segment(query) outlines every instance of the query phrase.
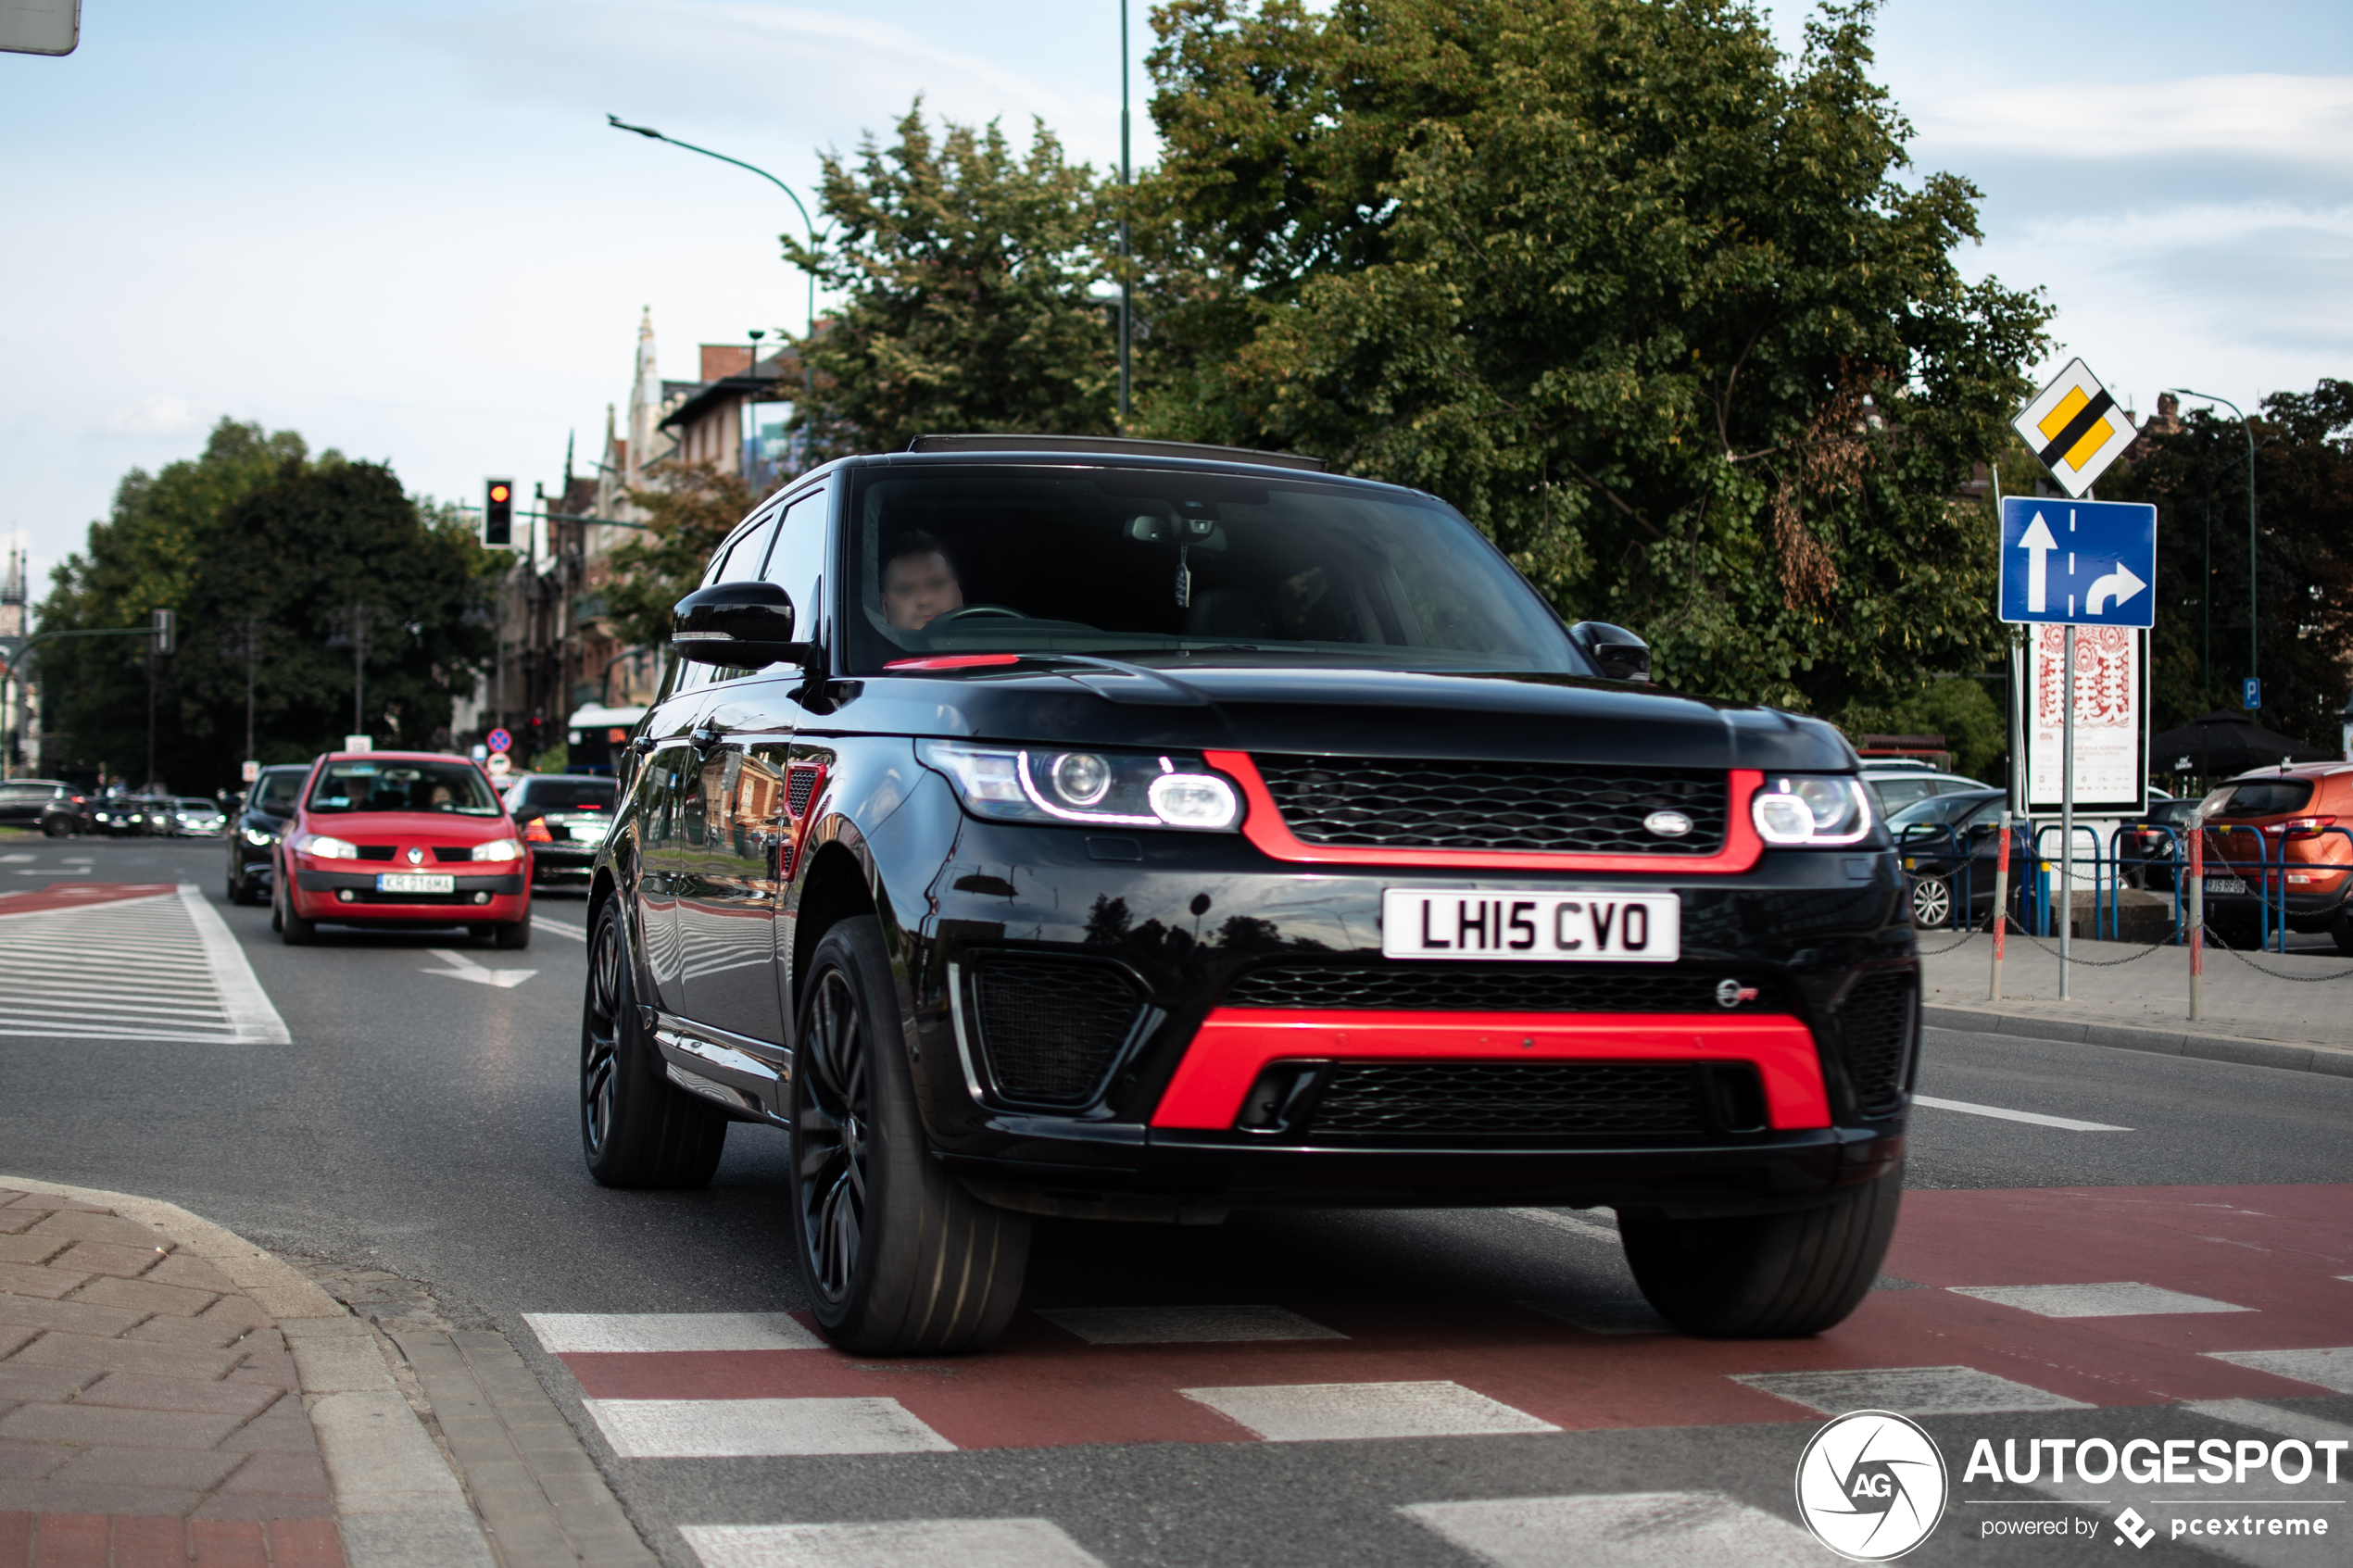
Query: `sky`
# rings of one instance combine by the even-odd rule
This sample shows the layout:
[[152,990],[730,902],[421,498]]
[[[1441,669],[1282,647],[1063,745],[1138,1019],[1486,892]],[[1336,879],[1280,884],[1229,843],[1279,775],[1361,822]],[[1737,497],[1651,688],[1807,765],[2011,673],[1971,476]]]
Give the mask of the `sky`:
[[[1121,62],[1118,0],[84,0],[82,46],[65,58],[0,56],[0,529],[21,529],[41,588],[130,471],[193,456],[224,413],[393,466],[415,494],[472,501],[489,474],[555,483],[574,436],[582,470],[595,461],[608,404],[625,405],[639,313],[650,307],[666,375],[691,379],[697,345],[803,325],[806,283],[780,259],[774,236],[799,222],[783,194],[748,172],[607,127],[609,112],[757,164],[810,194],[819,154],[888,130],[914,98],[958,120],[1043,119],[1079,159],[1116,162]],[[2079,353],[2126,403],[2146,413],[2161,386],[2188,385],[2240,402],[2353,373],[2353,7],[2341,0],[2052,6],[2038,0],[1888,0],[1878,19],[1878,74],[1916,128],[1915,166],[1967,175],[1983,193],[1984,242],[1956,256],[1964,273],[2045,288],[2056,309],[2054,371]],[[1150,160],[1145,6],[1137,0],[1130,40],[1139,164]],[[1770,18],[1787,48],[1800,46],[1804,7],[1784,4]]]

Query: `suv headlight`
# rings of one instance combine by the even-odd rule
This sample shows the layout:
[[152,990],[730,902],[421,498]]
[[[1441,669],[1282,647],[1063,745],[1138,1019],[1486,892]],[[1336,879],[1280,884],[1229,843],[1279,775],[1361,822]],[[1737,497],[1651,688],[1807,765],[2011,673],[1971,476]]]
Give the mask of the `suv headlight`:
[[333,836],[308,833],[296,841],[295,847],[298,852],[323,859],[355,859],[359,857],[356,845]]
[[1752,819],[1760,836],[1770,845],[1851,845],[1864,838],[1872,825],[1869,793],[1859,779],[1839,775],[1768,775],[1751,803]]
[[916,748],[921,761],[950,779],[963,807],[976,816],[1006,821],[1225,832],[1235,830],[1240,817],[1240,798],[1232,782],[1206,769],[1195,755],[1136,754],[1044,747],[1007,747],[943,741],[921,741]]
[[472,847],[472,859],[476,861],[511,861],[522,858],[524,852],[522,845],[513,838],[503,838],[479,844]]

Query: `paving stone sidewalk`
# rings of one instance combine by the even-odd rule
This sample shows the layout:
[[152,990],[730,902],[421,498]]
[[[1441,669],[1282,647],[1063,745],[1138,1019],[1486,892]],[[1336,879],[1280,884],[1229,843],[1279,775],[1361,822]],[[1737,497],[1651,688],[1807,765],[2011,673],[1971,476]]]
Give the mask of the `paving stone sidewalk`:
[[497,1568],[464,1487],[397,1384],[371,1330],[280,1261],[187,1211],[151,1200],[0,1176],[0,1568]]

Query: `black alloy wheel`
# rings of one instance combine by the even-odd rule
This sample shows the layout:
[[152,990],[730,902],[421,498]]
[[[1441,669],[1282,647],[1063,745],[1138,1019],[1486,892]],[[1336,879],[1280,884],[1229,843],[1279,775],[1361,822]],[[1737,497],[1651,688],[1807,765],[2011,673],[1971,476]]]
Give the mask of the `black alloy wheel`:
[[1951,922],[1954,915],[1954,902],[1951,884],[1947,878],[1938,875],[1921,875],[1914,879],[1910,893],[1910,907],[1913,922],[1917,928],[1927,929],[1940,927]]
[[1029,1243],[1028,1218],[981,1201],[947,1173],[926,1146],[905,1049],[900,1002],[877,921],[859,916],[827,930],[812,955],[801,1013],[791,1093],[791,1212],[796,1255],[819,1327],[833,1343],[860,1355],[943,1354],[983,1348],[1001,1335],[1018,1305]]
[[721,1112],[670,1083],[635,1001],[633,974],[617,897],[602,906],[591,941],[584,1006],[581,1053],[580,1123],[584,1157],[592,1178],[604,1186],[625,1188],[693,1188],[708,1185],[724,1152],[728,1122]]

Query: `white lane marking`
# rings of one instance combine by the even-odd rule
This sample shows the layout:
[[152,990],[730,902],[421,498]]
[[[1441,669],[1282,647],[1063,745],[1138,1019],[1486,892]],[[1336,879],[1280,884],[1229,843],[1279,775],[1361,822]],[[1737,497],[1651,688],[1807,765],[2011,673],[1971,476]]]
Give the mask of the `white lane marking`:
[[1914,1416],[2030,1411],[2092,1408],[2087,1404],[1969,1367],[1945,1366],[1732,1374],[1731,1380],[1826,1415],[1869,1408]]
[[1268,1305],[1184,1306],[1034,1309],[1037,1314],[1091,1344],[1162,1344],[1344,1339],[1349,1336],[1280,1307]]
[[28,863],[33,861],[36,858],[32,853],[17,852],[15,853],[0,854],[0,863]]
[[534,915],[533,922],[535,928],[585,942],[588,934],[583,929],[573,927],[565,923]]
[[2134,1282],[2008,1286],[1948,1287],[1954,1293],[2003,1305],[2047,1318],[2085,1318],[2254,1311],[2254,1309]]
[[1525,1498],[1403,1505],[1398,1510],[1463,1550],[1499,1568],[1718,1568],[1731,1562],[1760,1568],[1820,1568],[1829,1556],[1806,1530],[1780,1517],[1713,1492],[1651,1493]]
[[456,950],[428,949],[429,953],[451,967],[440,970],[423,970],[420,972],[453,977],[502,988],[514,988],[536,974],[536,969],[512,969],[490,970]]
[[1545,1224],[1568,1233],[1617,1246],[1621,1242],[1620,1234],[1614,1224],[1606,1224],[1577,1215],[1566,1214],[1537,1208],[1514,1208],[1505,1211],[1515,1216]]
[[248,1042],[291,1045],[291,1035],[246,961],[241,945],[195,884],[178,884],[177,892],[182,905],[195,927],[212,971],[223,1014]]
[[934,1520],[861,1524],[682,1526],[680,1533],[706,1568],[933,1568],[948,1562],[962,1568],[1103,1568],[1102,1561],[1082,1548],[1058,1526],[1042,1518],[976,1520]]
[[89,857],[67,857],[62,859],[60,863],[67,866],[89,866],[94,863],[94,859]]
[[90,866],[83,865],[53,870],[47,869],[18,870],[12,873],[20,876],[68,876],[91,874]]
[[548,1353],[648,1353],[683,1351],[746,1351],[823,1348],[824,1341],[786,1313],[523,1313],[523,1319]]
[[589,1399],[583,1402],[619,1458],[778,1457],[842,1454],[954,1451],[954,1446],[891,1398],[839,1398],[716,1399]]
[[2353,1427],[2298,1411],[2283,1410],[2250,1399],[2185,1401],[2182,1408],[2220,1421],[2308,1442],[2332,1440],[2353,1441]]
[[2342,1394],[2353,1393],[2353,1348],[2206,1352],[2208,1357],[2294,1381],[2306,1383]]
[[1219,1411],[1269,1442],[1287,1442],[1554,1432],[1558,1427],[1450,1381],[1226,1386],[1181,1389],[1185,1396]]
[[1943,1110],[2078,1132],[2130,1132],[2133,1128],[1929,1097],[1916,1094],[1913,1098],[1913,1104]]

